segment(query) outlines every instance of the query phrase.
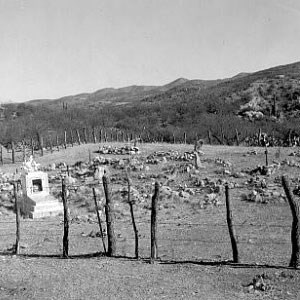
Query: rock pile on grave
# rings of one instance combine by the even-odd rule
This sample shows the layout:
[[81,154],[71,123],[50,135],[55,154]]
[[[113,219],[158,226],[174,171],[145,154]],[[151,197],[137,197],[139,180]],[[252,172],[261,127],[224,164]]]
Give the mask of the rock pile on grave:
[[138,147],[129,145],[127,145],[120,147],[115,147],[109,146],[103,145],[105,146],[101,146],[98,151],[99,154],[107,154],[122,155],[137,154],[140,152]]

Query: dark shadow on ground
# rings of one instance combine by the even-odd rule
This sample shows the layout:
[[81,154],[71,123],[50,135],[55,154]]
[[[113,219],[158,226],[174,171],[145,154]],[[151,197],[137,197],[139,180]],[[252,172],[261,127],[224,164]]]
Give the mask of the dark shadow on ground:
[[[112,259],[120,259],[130,261],[138,261],[144,263],[150,264],[173,265],[187,265],[214,266],[219,267],[223,266],[227,266],[233,268],[256,268],[279,269],[295,269],[289,266],[275,265],[266,264],[248,263],[234,263],[233,261],[225,260],[221,261],[205,260],[169,260],[165,259],[163,260],[159,258],[155,260],[151,260],[150,258],[141,257],[137,259],[133,257],[125,256],[117,256],[109,257]],[[104,252],[97,252],[93,253],[72,255],[65,257],[61,254],[49,254],[51,255],[43,254],[20,254],[16,255],[16,256],[23,258],[42,258],[49,259],[53,258],[60,259],[86,259],[100,257],[105,258],[109,258]],[[15,256],[15,255],[12,251],[8,251],[4,252],[0,252],[0,256]]]

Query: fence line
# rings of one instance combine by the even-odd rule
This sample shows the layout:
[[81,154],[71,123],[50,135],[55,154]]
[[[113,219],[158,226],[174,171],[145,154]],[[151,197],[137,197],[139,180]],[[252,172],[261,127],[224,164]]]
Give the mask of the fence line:
[[[201,244],[230,244],[229,236],[227,240],[210,240],[198,238],[192,238],[190,239],[182,237],[170,237],[160,236],[159,231],[160,225],[176,226],[175,228],[187,226],[194,227],[207,227],[208,229],[217,228],[222,228],[229,227],[229,233],[232,228],[240,227],[243,228],[291,228],[291,226],[282,224],[256,224],[243,222],[235,224],[233,215],[230,216],[232,222],[228,223],[216,224],[196,222],[165,221],[160,221],[152,215],[151,221],[147,221],[139,219],[135,220],[136,224],[145,224],[150,227],[149,234],[151,237],[151,263],[157,258],[158,246],[160,242],[169,241],[173,243],[188,242],[198,242]],[[132,224],[132,220],[113,220],[111,215],[114,211],[113,203],[107,202],[105,207],[106,209],[106,226],[109,243],[109,235],[111,235],[111,244],[107,243],[108,247],[107,256],[116,256],[116,241],[122,241],[122,237],[117,237],[114,232],[113,222],[116,222],[120,225],[124,224],[128,225]],[[43,220],[21,221],[22,228],[29,224],[36,224],[40,223],[45,225],[50,224],[61,226],[64,224],[65,231],[64,236],[66,236],[66,229],[69,230],[69,224],[76,223],[79,225],[88,222],[96,225],[97,220],[78,220],[78,223],[76,222],[76,218],[66,218],[66,214],[67,208],[64,211],[64,219],[57,219],[58,224],[55,224],[55,221]],[[96,184],[103,183],[105,198],[111,200],[111,183],[106,174],[101,181]],[[247,244],[256,245],[260,244],[255,240],[250,242],[240,238],[237,238],[232,250],[237,251],[238,245],[243,245]],[[157,181],[155,184],[155,190],[152,199],[152,210],[158,197],[161,186]],[[263,244],[286,245],[290,243],[283,240],[271,240],[266,239]],[[68,258],[69,254],[68,249],[68,244],[65,245],[66,238],[64,238],[63,256]],[[68,233],[67,237],[90,237],[84,233],[77,234],[67,232]],[[37,236],[41,237],[45,235],[39,232],[28,233],[28,236]],[[238,263],[239,261],[237,253],[233,253],[233,262]],[[0,233],[0,237],[5,237],[12,236],[12,233]],[[137,241],[136,237],[126,237],[126,240],[134,240],[137,246]],[[63,193],[62,193],[66,198],[66,186],[62,185]],[[1,224],[10,224],[15,222],[9,221],[0,221]],[[291,267],[298,268],[298,262],[294,261]],[[294,254],[300,247],[296,248],[294,244],[293,257],[298,257]],[[149,240],[149,237],[138,236],[142,240]],[[56,232],[55,232],[51,232],[52,236],[62,236]],[[226,197],[230,196],[228,195],[230,188],[226,188]],[[138,258],[138,250],[136,247],[136,258]],[[295,231],[292,230],[291,234],[292,238]],[[234,230],[230,233],[235,235]],[[67,197],[64,201],[68,202]],[[129,184],[127,188],[131,188]],[[296,214],[293,218],[297,218]]]

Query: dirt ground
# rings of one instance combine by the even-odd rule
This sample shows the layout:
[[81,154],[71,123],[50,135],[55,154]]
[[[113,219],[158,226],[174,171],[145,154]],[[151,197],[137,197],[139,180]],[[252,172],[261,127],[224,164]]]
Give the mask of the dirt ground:
[[[300,299],[300,274],[298,270],[288,268],[291,251],[290,234],[292,218],[288,204],[284,201],[271,201],[266,204],[242,201],[240,195],[249,191],[243,184],[250,176],[236,178],[222,173],[223,167],[215,163],[215,157],[230,162],[235,172],[239,172],[265,164],[264,148],[256,148],[213,146],[203,145],[203,167],[197,177],[201,178],[222,179],[239,185],[230,191],[234,221],[237,236],[240,259],[240,264],[233,264],[231,246],[226,223],[226,215],[224,197],[220,197],[221,204],[216,206],[212,205],[202,208],[196,200],[206,195],[196,194],[190,198],[170,197],[161,199],[159,204],[158,221],[158,260],[153,264],[149,264],[150,246],[150,198],[134,206],[140,238],[140,260],[134,260],[134,236],[130,219],[129,206],[122,202],[116,202],[116,211],[117,257],[111,258],[104,257],[101,239],[93,234],[98,231],[95,213],[86,209],[93,200],[88,198],[83,206],[73,205],[71,211],[73,218],[70,229],[70,259],[62,259],[62,216],[35,220],[21,220],[21,255],[13,256],[10,250],[15,240],[15,223],[13,214],[2,214],[0,222],[0,299],[253,299]],[[81,160],[87,160],[90,150],[94,158],[100,145],[87,144],[35,158],[43,166],[56,162],[65,162],[70,165]],[[193,145],[147,144],[139,145],[141,153],[138,157],[144,157],[156,151],[164,151],[175,150],[181,153],[193,150]],[[299,172],[297,167],[283,166],[265,180],[272,185],[283,174],[288,174],[292,178],[296,179]],[[291,158],[289,154],[297,149],[274,149],[269,149],[269,162],[292,159],[298,162],[297,156]],[[168,162],[167,164],[149,165],[149,173],[160,173],[169,165],[180,166],[184,162]],[[189,180],[186,173],[180,173],[169,185],[173,187],[183,185]],[[141,172],[131,172],[135,188],[148,183],[150,179],[140,179]],[[1,172],[12,172],[21,165],[5,165],[1,168]],[[263,288],[253,288],[254,280],[263,277]],[[276,191],[283,193],[282,188],[277,184]],[[257,155],[251,155],[247,152],[257,150]],[[122,171],[112,169],[112,175]],[[117,192],[120,187],[113,187]]]

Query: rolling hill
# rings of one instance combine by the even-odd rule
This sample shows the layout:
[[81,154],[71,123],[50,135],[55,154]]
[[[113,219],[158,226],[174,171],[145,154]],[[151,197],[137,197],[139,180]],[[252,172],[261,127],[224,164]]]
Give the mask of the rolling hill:
[[[233,133],[238,127],[241,135],[252,134],[260,127],[267,132],[274,132],[280,135],[292,130],[296,133],[300,127],[299,121],[300,113],[300,62],[279,66],[251,73],[240,73],[230,78],[214,80],[204,80],[179,78],[167,84],[159,86],[130,86],[116,89],[112,88],[101,89],[91,93],[83,93],[51,100],[47,99],[32,100],[21,104],[12,103],[5,105],[6,111],[6,119],[2,124],[2,136],[7,140],[13,137],[6,132],[15,130],[15,118],[10,117],[13,111],[18,120],[24,123],[24,130],[18,129],[20,135],[26,136],[42,132],[59,132],[66,128],[98,127],[132,131],[149,135],[162,136],[167,140],[176,133],[180,134],[187,131],[191,137],[196,135],[204,136],[209,129],[216,137],[227,136],[227,141],[232,140]],[[29,133],[24,132],[25,128]]]

